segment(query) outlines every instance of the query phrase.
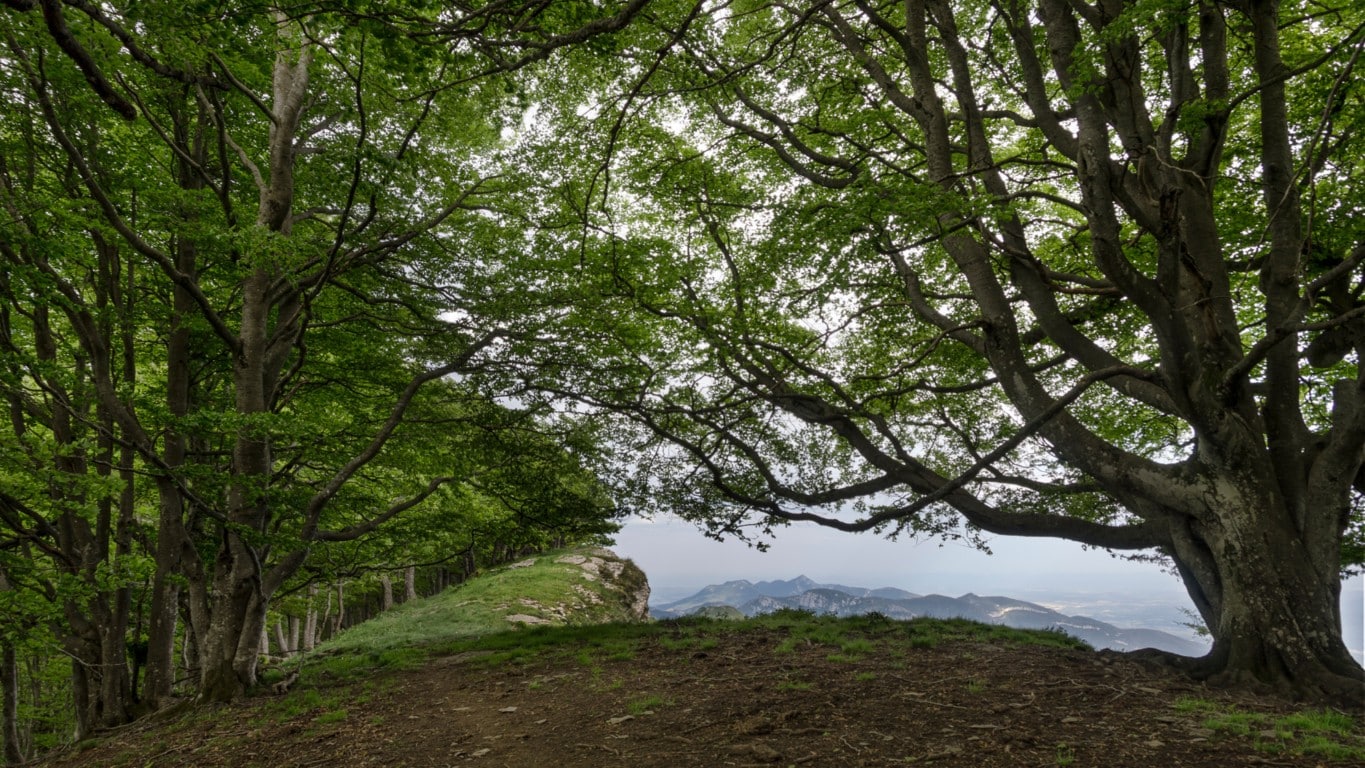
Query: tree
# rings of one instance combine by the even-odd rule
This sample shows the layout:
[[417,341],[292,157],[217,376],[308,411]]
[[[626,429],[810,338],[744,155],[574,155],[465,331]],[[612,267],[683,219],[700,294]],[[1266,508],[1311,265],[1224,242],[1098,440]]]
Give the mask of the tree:
[[1199,675],[1360,703],[1363,672],[1342,643],[1338,600],[1342,570],[1361,566],[1365,476],[1365,240],[1361,222],[1364,105],[1356,65],[1365,47],[1365,16],[1355,3],[943,0],[766,3],[652,7],[653,34],[634,49],[616,101],[601,110],[597,166],[558,172],[559,188],[586,224],[576,242],[547,228],[541,254],[557,254],[576,334],[541,339],[559,349],[558,364],[526,367],[527,380],[624,415],[653,438],[653,453],[641,452],[639,498],[658,498],[717,533],[808,520],[843,530],[1060,537],[1111,550],[1169,557],[1215,639],[1210,655],[1187,665]]
[[170,693],[178,605],[184,597],[205,700],[233,699],[253,686],[268,601],[321,544],[366,536],[476,470],[460,460],[394,460],[399,444],[417,434],[424,446],[451,424],[445,406],[482,399],[465,388],[436,386],[445,376],[474,369],[506,332],[490,320],[462,311],[463,271],[483,268],[473,225],[497,181],[494,155],[503,123],[519,114],[512,73],[627,23],[645,3],[394,3],[360,11],[350,2],[285,9],[249,0],[209,6],[7,0],[0,22],[5,47],[0,66],[8,99],[0,137],[21,163],[0,165],[6,392],[14,427],[6,452],[29,451],[25,492],[1,499],[13,540],[59,541],[47,553],[94,589],[71,598],[67,631],[86,645],[77,660],[86,668],[111,670],[90,706],[106,724],[126,719],[127,584],[105,588],[108,572],[137,521],[132,504],[154,494],[158,511],[146,549],[155,552],[146,692],[153,705]]

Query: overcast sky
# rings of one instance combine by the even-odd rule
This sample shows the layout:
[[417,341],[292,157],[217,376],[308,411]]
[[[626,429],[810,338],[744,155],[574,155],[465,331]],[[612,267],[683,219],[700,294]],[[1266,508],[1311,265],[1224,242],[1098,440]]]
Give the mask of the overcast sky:
[[616,552],[635,561],[648,575],[654,589],[694,588],[735,579],[761,580],[786,579],[804,575],[821,582],[873,587],[894,586],[921,593],[981,593],[1054,587],[1072,590],[1124,588],[1149,592],[1170,592],[1178,597],[1185,594],[1177,579],[1153,565],[1136,564],[1056,539],[992,538],[989,555],[961,542],[887,540],[872,534],[849,534],[810,524],[796,524],[779,530],[764,554],[732,538],[720,543],[703,536],[695,526],[671,517],[652,520],[630,519],[617,537]]

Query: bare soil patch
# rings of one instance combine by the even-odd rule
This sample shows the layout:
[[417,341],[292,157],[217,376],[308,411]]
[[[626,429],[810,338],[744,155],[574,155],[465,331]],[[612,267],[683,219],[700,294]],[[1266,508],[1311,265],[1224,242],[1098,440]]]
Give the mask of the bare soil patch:
[[779,629],[763,627],[722,634],[689,647],[665,627],[626,651],[585,647],[500,664],[477,652],[444,657],[419,668],[193,714],[167,725],[136,724],[81,752],[50,761],[52,768],[103,766],[308,768],[314,766],[446,767],[705,766],[1104,766],[1115,768],[1166,766],[1316,766],[1333,764],[1325,757],[1277,751],[1273,733],[1238,735],[1207,729],[1204,715],[1176,708],[1181,697],[1194,697],[1251,712],[1285,714],[1302,709],[1290,703],[1206,688],[1176,674],[1139,664],[1119,654],[969,641],[948,641],[929,647],[877,646],[849,649],[793,638]]

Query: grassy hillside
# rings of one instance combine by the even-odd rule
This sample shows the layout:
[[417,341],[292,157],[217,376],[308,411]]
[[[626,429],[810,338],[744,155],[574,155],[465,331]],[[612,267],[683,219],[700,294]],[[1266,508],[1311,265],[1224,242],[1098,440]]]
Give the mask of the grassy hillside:
[[[319,646],[310,657],[302,661],[306,674],[310,667],[326,667],[335,673],[346,667],[371,667],[406,666],[434,653],[444,652],[453,642],[540,626],[569,626],[642,622],[649,589],[644,573],[629,560],[622,560],[606,550],[592,548],[559,550],[527,558],[483,574],[439,594],[405,603],[375,618],[351,628]],[[282,670],[266,677],[266,684],[284,675]]]

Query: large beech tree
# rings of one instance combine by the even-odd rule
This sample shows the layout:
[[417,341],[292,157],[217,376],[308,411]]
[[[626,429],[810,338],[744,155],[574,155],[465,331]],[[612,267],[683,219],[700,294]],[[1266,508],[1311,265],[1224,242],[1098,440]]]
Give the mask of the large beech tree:
[[590,235],[567,249],[565,291],[593,291],[573,309],[587,331],[561,339],[564,355],[551,385],[627,415],[660,442],[641,490],[721,532],[786,521],[813,521],[843,530],[1053,536],[1125,553],[1156,553],[1173,563],[1215,640],[1209,656],[1187,664],[1198,674],[1358,702],[1363,673],[1342,642],[1338,601],[1342,571],[1360,564],[1365,452],[1365,224],[1361,161],[1365,123],[1358,57],[1365,51],[1365,14],[1358,3],[1077,0],[854,0],[778,3],[745,1],[651,8],[654,34],[599,117],[610,153],[561,189],[579,205]]

